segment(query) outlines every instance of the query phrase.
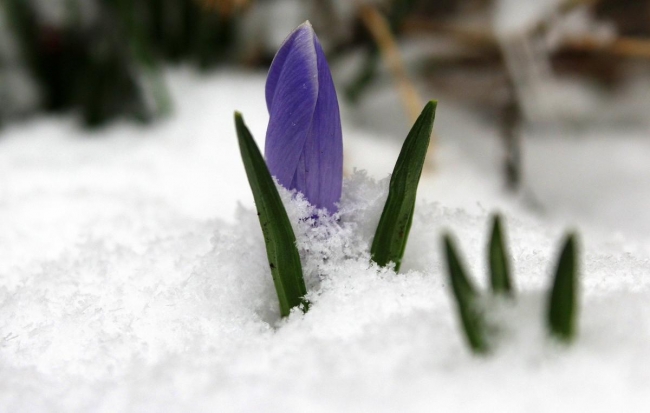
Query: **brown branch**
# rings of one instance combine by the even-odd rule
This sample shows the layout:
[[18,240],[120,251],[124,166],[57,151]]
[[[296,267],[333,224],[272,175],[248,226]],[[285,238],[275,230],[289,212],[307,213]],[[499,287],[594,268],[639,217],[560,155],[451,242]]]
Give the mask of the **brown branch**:
[[222,16],[229,17],[238,9],[244,9],[249,6],[249,3],[253,0],[198,0],[199,4],[200,3],[207,9],[217,10]]
[[390,30],[388,22],[379,12],[376,8],[368,5],[361,5],[359,9],[359,16],[373,37],[380,51],[380,53],[390,72],[395,82],[406,110],[407,114],[412,122],[416,120],[423,106],[422,99],[408,76],[397,44]]
[[617,56],[628,58],[637,58],[650,59],[650,39],[623,37],[619,37],[612,40],[605,41],[595,38],[586,36],[584,37],[568,39],[564,42],[563,46],[570,49],[576,50],[587,51],[602,52]]
[[580,6],[594,6],[602,0],[567,0],[559,5],[559,9],[558,11],[562,13],[570,11],[574,8]]
[[492,48],[497,47],[497,38],[491,30],[464,27],[458,24],[433,21],[421,18],[410,18],[405,21],[402,27],[403,33],[408,34],[416,34],[424,32],[433,33],[439,33],[453,37],[457,41],[466,46],[478,48]]
[[[579,37],[566,38],[560,46],[560,50],[566,49],[607,53],[617,56],[629,58],[645,58],[650,59],[650,39],[629,37],[620,37],[604,40],[594,36],[584,35]],[[432,32],[450,36],[464,45],[479,49],[492,49],[498,47],[498,38],[490,31],[465,27],[455,24],[429,22],[419,19],[410,19],[405,24],[404,29],[406,33]],[[595,1],[593,0],[581,0],[585,1]]]
[[[423,101],[409,77],[407,72],[397,44],[390,29],[389,23],[379,12],[375,7],[363,4],[359,6],[359,16],[373,37],[379,49],[381,55],[393,78],[400,95],[407,114],[412,122],[416,121],[423,107]],[[425,167],[425,171],[429,172],[433,169],[432,160],[434,156],[435,146],[435,132],[432,132],[431,140],[426,158],[428,161]]]

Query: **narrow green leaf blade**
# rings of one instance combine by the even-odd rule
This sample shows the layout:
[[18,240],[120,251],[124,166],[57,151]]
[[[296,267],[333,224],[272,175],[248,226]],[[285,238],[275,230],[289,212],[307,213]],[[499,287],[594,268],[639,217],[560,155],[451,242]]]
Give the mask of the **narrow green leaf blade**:
[[302,305],[304,310],[307,310],[308,304],[304,298],[306,291],[299,254],[296,245],[295,235],[281,199],[261,153],[260,152],[240,113],[235,112],[235,122],[241,155],[253,194],[266,246],[267,255],[280,306],[282,317],[289,315],[291,308]]
[[456,302],[462,325],[467,341],[473,352],[481,354],[486,353],[489,349],[486,331],[486,325],[482,314],[477,307],[478,295],[461,263],[451,238],[448,234],[443,237],[444,243],[444,249],[449,279]]
[[425,107],[413,126],[404,143],[397,161],[391,178],[388,196],[372,243],[371,252],[372,259],[380,266],[385,266],[391,261],[395,263],[395,272],[399,271],[412,222],[418,185],[423,168],[433,126],[437,104],[437,101],[430,101]]
[[569,342],[575,337],[576,331],[578,277],[577,249],[577,238],[576,234],[572,233],[566,236],[555,274],[554,281],[549,299],[548,316],[548,324],[551,334],[563,341]]
[[513,290],[510,273],[510,268],[507,251],[502,231],[502,218],[498,213],[493,216],[492,231],[488,249],[488,257],[490,272],[490,280],[492,289],[495,294],[500,294],[513,295]]

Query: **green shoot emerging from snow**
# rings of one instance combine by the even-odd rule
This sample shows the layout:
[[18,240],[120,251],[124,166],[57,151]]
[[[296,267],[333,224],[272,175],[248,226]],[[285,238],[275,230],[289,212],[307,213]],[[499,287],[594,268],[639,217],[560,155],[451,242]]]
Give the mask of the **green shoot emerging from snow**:
[[456,251],[451,238],[449,235],[444,235],[444,248],[450,282],[454,296],[456,300],[458,310],[467,341],[471,348],[476,353],[484,353],[488,351],[488,344],[484,319],[482,314],[477,306],[479,297],[476,289],[471,283]]
[[499,214],[493,216],[492,234],[490,240],[488,248],[488,258],[490,273],[490,279],[492,290],[495,294],[500,294],[513,295],[513,289],[510,274],[510,268],[503,234],[502,233],[502,218]]
[[306,291],[299,254],[296,245],[296,239],[284,206],[264,160],[240,113],[235,113],[235,121],[241,155],[254,198],[261,227],[263,232],[269,264],[279,301],[282,316],[288,316],[292,307],[301,306],[306,312],[308,304],[304,298]]
[[[554,276],[553,286],[549,294],[549,302],[547,318],[547,325],[551,335],[568,343],[575,337],[577,328],[577,288],[578,284],[576,234],[570,234],[566,238]],[[473,285],[459,258],[450,236],[446,234],[443,238],[444,252],[448,275],[453,295],[456,302],[462,328],[471,349],[474,353],[483,354],[491,349],[485,315],[480,308],[481,297]],[[514,297],[509,267],[510,260],[505,246],[500,215],[493,216],[493,228],[488,247],[488,255],[492,293],[496,296]]]
[[576,333],[577,299],[578,280],[577,277],[577,243],[575,234],[570,234],[566,237],[557,267],[551,293],[549,298],[548,319],[548,325],[552,334],[561,340],[568,342],[574,338]]
[[417,190],[429,144],[436,112],[437,101],[430,101],[425,107],[410,131],[403,145],[391,177],[388,196],[374,237],[371,249],[371,257],[379,266],[386,266],[392,261],[395,265],[395,272],[399,270],[411,227],[415,206]]

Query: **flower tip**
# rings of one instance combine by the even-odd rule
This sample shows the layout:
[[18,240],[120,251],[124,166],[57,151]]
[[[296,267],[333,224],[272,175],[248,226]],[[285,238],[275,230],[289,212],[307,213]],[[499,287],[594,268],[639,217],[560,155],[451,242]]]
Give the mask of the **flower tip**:
[[[308,19],[293,30],[292,34],[294,33],[301,32],[305,32],[312,36],[316,36],[312,25],[310,21]],[[288,38],[292,37],[290,35]]]

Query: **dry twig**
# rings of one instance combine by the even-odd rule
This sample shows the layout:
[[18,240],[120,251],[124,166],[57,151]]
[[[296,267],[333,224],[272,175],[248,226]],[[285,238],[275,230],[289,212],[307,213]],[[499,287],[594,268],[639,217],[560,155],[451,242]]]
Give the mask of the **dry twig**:
[[602,52],[625,58],[641,58],[650,59],[650,39],[646,39],[626,37],[619,37],[612,40],[603,41],[594,37],[585,36],[578,38],[574,38],[568,39],[564,42],[563,46],[570,49],[587,51]]
[[246,8],[252,0],[197,0],[203,4],[206,8],[216,10],[222,15],[227,17],[232,15],[236,10]]
[[414,122],[418,117],[423,106],[422,99],[408,76],[396,42],[390,30],[388,22],[379,12],[375,7],[368,5],[361,5],[359,9],[359,16],[373,37],[387,66],[393,77],[411,122]]
[[[359,8],[359,16],[373,37],[376,43],[381,55],[393,78],[400,95],[407,114],[413,123],[418,117],[423,107],[423,101],[408,75],[397,44],[391,32],[390,27],[388,22],[375,7],[361,4]],[[435,132],[432,132],[430,143],[426,158],[428,161],[425,167],[425,172],[431,171],[435,147]]]

